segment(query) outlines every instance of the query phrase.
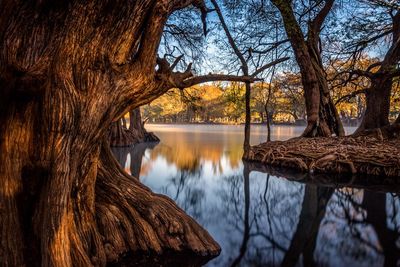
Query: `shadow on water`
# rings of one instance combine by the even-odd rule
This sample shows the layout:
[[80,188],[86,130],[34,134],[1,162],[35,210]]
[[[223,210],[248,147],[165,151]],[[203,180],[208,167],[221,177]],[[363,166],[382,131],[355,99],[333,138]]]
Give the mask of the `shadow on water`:
[[[168,195],[210,232],[222,247],[221,256],[208,263],[207,266],[395,266],[399,263],[400,253],[400,200],[398,194],[400,190],[400,184],[394,180],[375,177],[312,175],[268,167],[246,162],[232,163],[238,167],[227,168],[223,152],[219,161],[211,162],[204,157],[190,158],[190,162],[183,161],[181,154],[172,147],[168,149],[153,144],[140,144],[133,147],[112,149],[118,160],[125,169],[157,192]],[[154,164],[143,173],[143,167],[149,164]],[[213,154],[207,153],[208,158],[218,158]],[[219,166],[215,172],[215,166]]]

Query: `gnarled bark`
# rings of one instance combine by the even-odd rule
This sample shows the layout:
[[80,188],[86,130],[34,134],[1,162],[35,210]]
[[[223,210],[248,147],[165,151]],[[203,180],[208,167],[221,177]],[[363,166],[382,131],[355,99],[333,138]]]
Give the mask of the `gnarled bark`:
[[[162,195],[154,194],[137,180],[126,174],[112,155],[108,147],[104,145],[99,164],[99,169],[96,186],[96,215],[100,231],[102,235],[108,262],[126,262],[130,260],[146,263],[146,265],[161,263],[166,266],[174,266],[182,264],[196,266],[203,264],[213,257],[219,254],[220,248],[206,231],[202,228],[170,199]],[[172,253],[174,257],[167,257]]]
[[158,97],[173,86],[172,81],[181,74],[168,69],[159,68],[156,72],[157,50],[165,22],[171,13],[192,3],[199,5],[202,1],[154,1],[150,0],[130,1],[93,1],[89,3],[71,0],[58,2],[50,1],[0,1],[0,8],[0,119],[0,266],[103,266],[111,262],[117,263],[127,255],[131,255],[132,265],[144,263],[136,260],[146,252],[148,256],[163,254],[193,255],[193,264],[199,264],[218,254],[219,248],[209,235],[169,199],[155,194],[115,167],[108,151],[101,145],[112,122],[127,112]]
[[109,143],[111,147],[123,147],[130,146],[139,142],[137,138],[134,136],[133,132],[126,127],[126,126],[120,121],[125,119],[124,118],[121,119],[116,121],[112,123],[110,128],[109,131],[108,137]]
[[371,87],[367,90],[365,94],[366,98],[366,109],[362,120],[360,125],[356,131],[356,134],[366,130],[370,130],[387,126],[391,123],[389,121],[390,101],[392,85],[392,79],[381,79],[373,79]]

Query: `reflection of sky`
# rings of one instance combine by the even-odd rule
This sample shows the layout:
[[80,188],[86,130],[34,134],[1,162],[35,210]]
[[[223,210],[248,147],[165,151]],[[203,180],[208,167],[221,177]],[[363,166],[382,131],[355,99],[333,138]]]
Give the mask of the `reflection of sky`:
[[[209,231],[222,248],[221,256],[208,263],[208,266],[229,266],[239,254],[245,227],[245,197],[242,155],[242,127],[221,125],[147,125],[148,130],[153,131],[161,138],[161,143],[151,149],[147,149],[142,159],[140,180],[154,191],[170,196],[181,207]],[[251,172],[249,180],[249,236],[246,252],[241,260],[240,266],[276,266],[280,264],[291,243],[299,221],[306,185],[297,182],[271,176],[258,172]],[[366,212],[362,205],[364,190],[355,190],[343,188],[333,193],[328,202],[325,215],[319,225],[316,247],[313,256],[319,265],[328,266],[383,266],[383,252],[376,232],[373,226],[365,222]],[[399,199],[388,194],[386,207],[388,216],[388,227],[396,232],[400,230]],[[272,139],[286,139],[301,134],[302,127],[273,126]],[[265,126],[254,126],[252,134],[252,143],[258,143],[265,138]],[[125,170],[130,170],[130,162],[126,162]],[[361,222],[356,224],[350,224],[349,219]],[[300,257],[299,266],[304,266]]]

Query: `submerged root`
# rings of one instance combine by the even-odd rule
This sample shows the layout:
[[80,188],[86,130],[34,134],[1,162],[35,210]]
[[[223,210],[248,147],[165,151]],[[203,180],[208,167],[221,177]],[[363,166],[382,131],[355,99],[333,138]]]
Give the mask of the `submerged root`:
[[168,197],[153,193],[136,179],[134,179],[122,170],[107,148],[103,148],[96,186],[96,209],[98,225],[104,240],[107,261],[122,266],[200,266],[220,253],[220,247],[204,229],[181,209]]
[[335,137],[295,138],[285,141],[274,141],[265,143],[251,147],[250,151],[245,159],[251,161],[259,162],[273,166],[293,168],[300,171],[312,173],[337,173],[362,174],[386,176],[400,176],[400,138],[387,139],[383,139],[382,136],[349,136],[347,137]]

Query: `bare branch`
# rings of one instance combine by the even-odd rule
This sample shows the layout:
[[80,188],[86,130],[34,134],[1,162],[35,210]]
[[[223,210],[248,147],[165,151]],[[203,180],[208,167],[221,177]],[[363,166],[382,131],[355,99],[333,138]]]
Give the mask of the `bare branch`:
[[323,23],[325,19],[329,13],[333,5],[335,0],[327,0],[324,6],[314,19],[311,21],[310,25],[311,31],[312,29],[312,34],[318,36],[321,29]]
[[251,76],[254,77],[261,73],[267,69],[278,64],[288,60],[291,58],[289,57],[286,57],[278,59],[266,64],[260,68],[255,71]]
[[219,81],[243,82],[253,82],[262,80],[253,76],[242,76],[223,74],[207,74],[209,75],[204,75],[200,76],[192,77],[183,81],[183,86],[177,88],[181,88],[181,89],[189,87],[194,85],[208,82]]
[[273,43],[272,46],[267,49],[263,50],[261,50],[251,49],[252,54],[253,53],[260,54],[265,54],[270,52],[275,49],[280,45],[286,43],[290,41],[289,39],[284,39],[286,40],[283,40]]
[[368,88],[364,88],[364,89],[357,90],[351,93],[341,97],[335,102],[335,106],[336,105],[343,101],[343,100],[352,98],[360,94],[365,94],[369,90]]
[[[216,12],[218,16],[223,28],[226,35],[228,39],[228,41],[230,45],[234,51],[236,55],[239,59],[241,63],[242,67],[242,68],[246,67],[247,69],[247,63],[243,55],[240,51],[235,42],[232,36],[226,23],[222,13],[216,1],[215,0],[211,0],[211,1],[214,6]],[[247,70],[243,68],[244,72],[246,75]]]
[[174,69],[183,57],[185,55],[181,54],[183,55],[178,56],[173,63],[170,68],[172,71]]

